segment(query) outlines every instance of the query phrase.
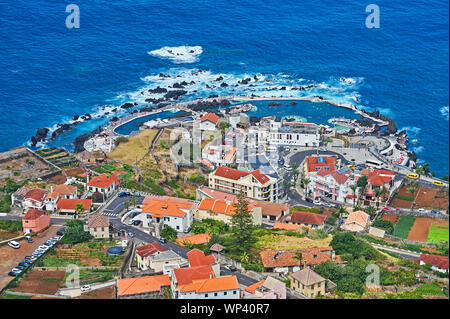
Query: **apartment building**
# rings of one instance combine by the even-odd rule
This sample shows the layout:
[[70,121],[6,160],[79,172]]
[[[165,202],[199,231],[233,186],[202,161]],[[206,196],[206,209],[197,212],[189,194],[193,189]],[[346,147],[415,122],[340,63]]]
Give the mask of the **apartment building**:
[[273,202],[277,202],[279,200],[278,196],[278,188],[279,186],[277,178],[270,177],[260,171],[259,169],[251,172],[248,172],[230,168],[228,167],[220,166],[214,171],[209,174],[209,187],[214,189],[236,194],[243,192],[244,196],[255,199]]

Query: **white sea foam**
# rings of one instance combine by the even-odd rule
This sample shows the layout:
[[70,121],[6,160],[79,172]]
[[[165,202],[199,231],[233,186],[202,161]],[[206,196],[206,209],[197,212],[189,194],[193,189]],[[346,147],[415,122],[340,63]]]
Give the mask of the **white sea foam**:
[[199,56],[203,53],[203,48],[200,46],[190,46],[168,47],[167,46],[159,49],[148,52],[148,54],[154,56],[164,59],[168,59],[175,63],[194,63],[199,61]]
[[449,106],[443,106],[440,110],[441,115],[445,117],[448,122],[449,120]]
[[420,133],[421,129],[421,128],[410,126],[405,126],[407,127],[403,127],[398,131],[403,131],[404,129],[407,133],[407,134],[412,136],[416,136]]
[[422,146],[417,146],[419,147],[415,147],[411,149],[413,150],[415,154],[421,153],[424,149],[424,147]]

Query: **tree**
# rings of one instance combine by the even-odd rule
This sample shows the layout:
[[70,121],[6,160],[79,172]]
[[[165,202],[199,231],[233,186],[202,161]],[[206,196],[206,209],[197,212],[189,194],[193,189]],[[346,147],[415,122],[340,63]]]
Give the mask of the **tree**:
[[169,226],[166,226],[162,229],[161,233],[161,237],[165,238],[171,241],[175,241],[177,238],[178,234],[176,230]]
[[373,206],[367,206],[364,210],[367,214],[371,215],[371,216],[376,213],[377,209]]
[[81,214],[85,212],[85,208],[84,208],[83,204],[79,203],[80,204],[76,204],[75,209],[75,215],[76,213],[75,217],[76,216],[79,214]]
[[248,202],[244,196],[242,192],[240,192],[237,197],[237,203],[234,203],[235,213],[231,218],[231,234],[232,242],[230,248],[240,255],[244,252],[247,252],[252,247],[256,240],[253,232],[255,228],[252,217],[248,208]]
[[135,196],[132,196],[130,200],[130,204],[134,207],[133,208],[136,206],[136,200]]
[[410,192],[413,199],[413,202],[412,206],[414,206],[414,196],[416,189],[416,188],[412,186],[413,187],[409,187],[406,189]]
[[355,184],[351,185],[350,187],[353,192],[353,207],[355,207],[356,189],[357,191],[358,186]]
[[373,222],[372,226],[385,230],[388,234],[392,234],[392,233],[394,230],[394,225],[393,223],[386,220],[383,220],[382,218],[378,218]]
[[75,244],[79,243],[86,242],[92,239],[93,237],[91,234],[83,229],[83,222],[79,220],[70,220],[65,224],[69,227],[68,228],[64,234],[63,238],[59,241],[62,243],[69,244]]
[[249,257],[248,253],[245,250],[243,253],[242,251],[241,257],[240,259],[241,263],[248,263],[250,258]]
[[300,266],[301,265],[302,257],[303,257],[302,252],[296,252],[294,258],[299,261]]

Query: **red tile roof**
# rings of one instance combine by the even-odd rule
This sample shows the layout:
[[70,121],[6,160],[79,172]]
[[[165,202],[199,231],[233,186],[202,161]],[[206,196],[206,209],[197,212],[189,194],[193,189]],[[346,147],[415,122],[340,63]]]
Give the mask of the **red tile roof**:
[[328,217],[325,215],[300,211],[293,211],[292,215],[290,217],[289,222],[294,223],[298,223],[312,225],[322,225],[326,219]]
[[88,218],[88,227],[92,228],[99,227],[109,227],[109,218],[108,216],[100,215],[94,215]]
[[89,210],[92,204],[92,200],[90,199],[66,199],[62,198],[58,200],[57,204],[57,208],[60,209],[71,210],[75,210],[77,204],[82,204],[85,210]]
[[180,292],[186,292],[194,291],[197,293],[205,293],[218,291],[233,290],[239,290],[239,285],[236,276],[222,276],[222,277],[202,279],[198,280],[193,280],[192,283],[180,286]]
[[117,279],[117,296],[133,295],[161,291],[161,287],[170,287],[170,277],[167,275],[157,275],[153,276],[148,276],[135,278]]
[[179,217],[183,217],[186,215],[186,211],[190,210],[194,204],[192,203],[181,202],[170,198],[166,200],[152,200],[147,204],[142,207],[142,212],[150,214],[156,217],[166,216]]
[[[265,250],[260,252],[260,256],[263,264],[265,268],[286,267],[290,266],[309,265],[316,265],[326,261],[332,260],[332,247],[325,247],[321,248],[306,248],[302,249],[280,250]],[[341,256],[335,256],[335,262],[342,262]],[[301,261],[296,257],[298,253],[301,253],[302,255]]]
[[271,180],[270,179],[270,178],[259,170],[260,169],[250,172],[243,171],[227,167],[221,166],[219,166],[213,175],[229,179],[236,180],[240,180],[240,179],[249,175],[252,175],[259,183],[264,184]]
[[153,255],[159,251],[159,252],[166,251],[167,249],[163,247],[163,246],[156,242],[153,242],[148,244],[139,246],[136,247],[136,254],[137,254],[143,258]]
[[[262,208],[262,215],[279,217],[283,212],[289,212],[289,205],[285,204],[275,203],[265,201],[261,201],[247,198],[249,204],[249,208],[251,208],[250,206]],[[217,190],[206,187],[202,187],[199,189],[209,197],[202,207],[204,199],[201,203],[199,209],[209,210],[212,204],[214,199],[221,200],[225,200],[233,204],[237,202],[237,195]]]
[[211,265],[206,265],[202,266],[183,268],[177,268],[173,269],[173,273],[176,280],[179,286],[179,287],[185,285],[192,283],[195,280],[214,278],[215,277],[213,269]]
[[29,209],[26,214],[23,218],[23,220],[34,220],[38,219],[42,216],[45,215],[45,212],[41,210],[33,209]]
[[[307,171],[310,172],[316,172],[320,169],[324,168],[328,168],[329,172],[335,170],[336,163],[337,161],[336,157],[332,156],[309,156],[311,157],[306,157],[306,163]],[[319,163],[319,157],[323,162]]]
[[198,249],[193,249],[187,253],[187,257],[189,262],[189,265],[192,267],[198,266],[209,265],[215,263],[215,257],[212,255],[205,255],[204,252]]
[[441,269],[449,269],[449,257],[447,256],[442,256],[426,254],[421,254],[419,261],[422,261],[426,263],[426,264],[430,264]]
[[109,176],[105,174],[102,174],[98,176],[93,176],[87,184],[89,186],[103,188],[107,188],[111,186],[114,182],[116,185],[120,185],[120,182],[118,178],[115,174],[112,174],[109,178]]
[[26,199],[32,199],[39,202],[42,202],[44,198],[47,193],[46,190],[40,189],[33,189],[29,191],[28,191],[24,197]]
[[369,184],[378,186],[382,186],[390,182],[394,179],[395,175],[396,174],[392,171],[375,169],[372,171],[368,170],[364,170],[362,171],[362,175],[367,175]]
[[200,122],[209,121],[217,125],[218,122],[220,118],[219,116],[213,113],[207,113],[207,114],[200,118]]
[[212,237],[208,234],[204,233],[205,234],[198,234],[184,237],[176,239],[176,241],[179,245],[184,246],[183,244],[185,243],[196,244],[204,244],[209,242],[211,238]]
[[248,293],[254,294],[256,289],[264,284],[265,280],[260,280],[262,281],[256,282],[256,283],[245,288],[245,291],[250,292]]

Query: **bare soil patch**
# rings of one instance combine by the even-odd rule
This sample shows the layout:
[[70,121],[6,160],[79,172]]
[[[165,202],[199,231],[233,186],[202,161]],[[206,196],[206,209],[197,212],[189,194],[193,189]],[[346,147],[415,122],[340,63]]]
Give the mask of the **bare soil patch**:
[[449,225],[449,221],[447,220],[443,220],[424,217],[417,217],[413,225],[410,230],[408,237],[408,240],[416,241],[427,242],[427,238],[429,230],[432,224],[441,225]]
[[18,286],[12,289],[14,291],[30,293],[54,295],[58,290],[63,279],[65,275],[65,270],[34,270],[21,280]]
[[400,217],[400,215],[388,214],[383,214],[382,217],[382,219],[390,222],[394,224],[395,226],[398,221]]
[[95,290],[88,293],[85,293],[78,297],[74,298],[75,299],[115,299],[114,286],[113,286],[105,288],[96,290]]

